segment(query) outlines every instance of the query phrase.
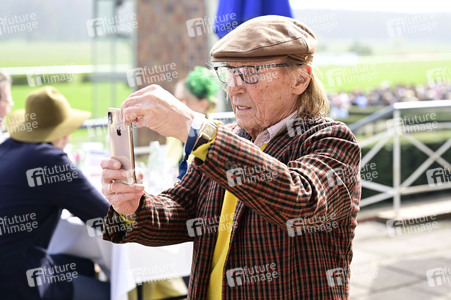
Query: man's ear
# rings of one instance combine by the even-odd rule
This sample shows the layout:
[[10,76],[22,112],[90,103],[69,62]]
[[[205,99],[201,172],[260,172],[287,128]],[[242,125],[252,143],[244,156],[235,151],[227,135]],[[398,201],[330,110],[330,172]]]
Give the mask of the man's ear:
[[310,82],[311,79],[312,69],[310,65],[303,65],[302,67],[296,70],[296,79],[295,84],[293,87],[293,93],[297,95],[299,95],[303,93],[308,86]]

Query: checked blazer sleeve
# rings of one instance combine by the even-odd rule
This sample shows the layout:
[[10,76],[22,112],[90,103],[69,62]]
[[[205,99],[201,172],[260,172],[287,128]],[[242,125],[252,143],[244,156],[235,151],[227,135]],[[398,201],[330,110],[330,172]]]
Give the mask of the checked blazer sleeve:
[[[360,149],[353,134],[343,123],[335,122],[330,119],[321,118],[318,122],[312,124],[300,134],[284,134],[270,142],[264,152],[250,142],[234,134],[224,126],[220,126],[215,141],[211,144],[205,162],[197,159],[196,163],[202,172],[238,197],[244,204],[254,210],[268,221],[277,225],[286,230],[289,220],[301,218],[312,224],[333,219],[338,220],[346,218],[357,208],[360,195],[355,195],[356,186],[359,190]],[[233,180],[233,172],[238,177],[239,181]]]
[[[193,259],[188,299],[206,300],[211,271],[211,264],[218,235],[221,210],[226,189],[238,198],[234,215],[229,247],[222,276],[222,299],[261,299],[314,300],[349,299],[349,269],[353,254],[352,247],[360,198],[360,149],[353,134],[344,124],[328,118],[318,118],[313,120],[297,120],[305,126],[298,130],[286,129],[273,138],[263,151],[247,139],[244,132],[234,133],[232,126],[219,125],[215,140],[210,144],[205,159],[195,158],[184,178],[173,187],[156,196],[146,195],[142,198],[133,227],[122,230],[114,227],[118,215],[111,207],[105,222],[104,238],[116,243],[135,242],[151,246],[158,246],[193,241]],[[186,223],[191,220],[202,220],[194,237],[190,237]],[[331,285],[329,275],[338,270],[343,276],[337,284]],[[273,266],[278,275],[268,278],[268,266]]]
[[196,203],[198,188],[200,185],[201,174],[194,168],[190,168],[184,178],[173,187],[163,192],[157,196],[145,194],[141,199],[140,205],[135,215],[135,223],[123,222],[119,215],[111,206],[105,219],[104,239],[117,243],[135,242],[149,246],[160,246],[192,241],[192,237],[188,236],[186,221],[195,217]]

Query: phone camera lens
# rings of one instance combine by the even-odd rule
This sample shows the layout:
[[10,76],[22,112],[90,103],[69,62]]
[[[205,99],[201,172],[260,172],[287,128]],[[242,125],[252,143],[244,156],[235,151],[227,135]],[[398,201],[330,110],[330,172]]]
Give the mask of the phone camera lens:
[[112,116],[111,112],[108,112],[108,120],[111,125],[112,123]]

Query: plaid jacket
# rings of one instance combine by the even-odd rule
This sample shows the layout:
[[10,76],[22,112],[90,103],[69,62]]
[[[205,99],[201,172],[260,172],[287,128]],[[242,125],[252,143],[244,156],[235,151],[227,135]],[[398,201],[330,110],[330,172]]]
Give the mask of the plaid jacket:
[[239,136],[232,133],[231,127],[219,125],[216,140],[211,144],[205,161],[196,158],[185,177],[173,187],[156,196],[146,194],[141,200],[134,228],[129,228],[126,232],[110,229],[108,219],[117,218],[117,214],[111,207],[105,223],[104,239],[118,243],[135,242],[150,246],[159,246],[194,241],[194,249],[188,299],[205,299],[211,270],[211,262],[216,240],[221,209],[226,188],[239,199],[234,216],[230,245],[223,272],[223,299],[348,299],[350,274],[349,269],[353,253],[352,246],[361,191],[360,182],[360,149],[353,134],[344,124],[327,118],[318,118],[314,120],[298,119],[289,123],[284,131],[271,140],[263,152],[251,142],[243,130]]

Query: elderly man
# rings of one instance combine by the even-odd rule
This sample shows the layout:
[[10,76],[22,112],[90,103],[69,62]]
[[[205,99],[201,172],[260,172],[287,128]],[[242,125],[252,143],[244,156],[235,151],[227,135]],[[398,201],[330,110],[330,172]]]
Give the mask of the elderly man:
[[3,124],[6,116],[11,112],[11,108],[14,104],[12,99],[11,90],[11,77],[7,74],[4,71],[0,70],[0,144],[3,140],[2,135]]
[[328,107],[326,96],[310,65],[316,46],[316,37],[304,24],[290,18],[275,16],[265,16],[253,19],[241,25],[215,44],[211,52],[214,62],[225,62],[222,66],[215,67],[219,79],[226,85],[236,119],[236,125],[230,127],[208,121],[192,111],[159,86],[150,86],[134,93],[121,106],[127,123],[135,122],[138,127],[146,126],[166,136],[173,136],[186,143],[185,153],[192,151],[196,158],[181,181],[159,195],[147,195],[140,185],[128,186],[117,181],[126,178],[126,172],[120,169],[120,163],[110,158],[103,161],[103,191],[112,206],[108,218],[122,217],[124,222],[136,222],[131,230],[119,232],[106,227],[104,238],[117,243],[136,242],[151,246],[159,246],[194,241],[193,261],[188,299],[347,299],[349,294],[349,268],[352,257],[352,246],[360,197],[360,182],[359,178],[360,150],[354,136],[344,124],[323,117]]

